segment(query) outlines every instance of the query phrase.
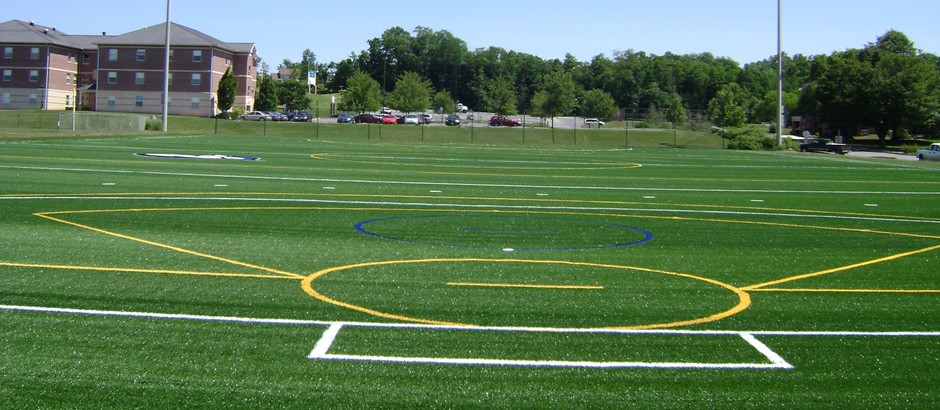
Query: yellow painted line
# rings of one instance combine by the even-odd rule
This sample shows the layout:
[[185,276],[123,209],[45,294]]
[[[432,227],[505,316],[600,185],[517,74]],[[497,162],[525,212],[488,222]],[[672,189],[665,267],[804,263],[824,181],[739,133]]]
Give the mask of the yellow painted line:
[[107,267],[44,264],[16,263],[10,262],[0,262],[0,266],[30,268],[45,269],[68,270],[111,272],[140,273],[204,276],[252,278],[275,279],[287,279],[296,280],[296,279],[283,276],[277,276],[257,274],[228,273],[220,272],[210,272],[171,270]]
[[940,249],[940,245],[936,245],[930,247],[880,258],[872,260],[826,270],[800,275],[790,277],[768,282],[742,287],[743,290],[750,291],[765,287],[798,280],[826,275],[880,263],[887,262],[906,257]]
[[272,273],[295,279],[303,279],[304,277],[297,274],[256,265],[208,254],[156,242],[121,234],[90,226],[77,223],[54,217],[43,213],[37,213],[33,215],[43,218],[68,225],[136,242],[177,252],[219,261],[235,265]]
[[940,290],[924,289],[926,290],[908,289],[819,289],[797,288],[762,288],[758,289],[751,289],[748,291],[757,292],[769,292],[818,293],[877,293],[900,294],[921,294],[940,293]]
[[437,325],[464,326],[479,326],[477,325],[440,321],[388,313],[337,300],[324,295],[313,288],[313,282],[317,279],[334,272],[351,269],[366,267],[402,264],[431,263],[453,263],[468,262],[558,264],[562,265],[581,266],[639,271],[687,278],[716,285],[731,291],[737,295],[739,300],[737,305],[724,311],[710,315],[706,317],[674,322],[631,326],[612,326],[610,329],[638,330],[676,327],[707,323],[723,319],[741,312],[751,305],[750,295],[742,289],[713,279],[687,274],[647,268],[596,263],[549,260],[499,259],[464,258],[441,258],[435,259],[395,260],[352,264],[325,269],[314,273],[306,277],[301,283],[301,287],[305,292],[321,301],[379,317],[396,320]]
[[602,286],[590,286],[568,285],[545,285],[523,284],[510,284],[488,283],[458,282],[447,283],[448,286],[479,287],[513,288],[553,289],[578,290],[600,290],[605,288]]

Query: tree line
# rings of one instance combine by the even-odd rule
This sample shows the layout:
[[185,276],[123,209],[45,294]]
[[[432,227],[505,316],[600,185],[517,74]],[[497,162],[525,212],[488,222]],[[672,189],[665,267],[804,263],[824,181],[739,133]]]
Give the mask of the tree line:
[[[455,100],[479,110],[511,114],[522,112],[542,116],[570,115],[612,117],[618,109],[643,112],[653,110],[663,113],[670,121],[679,122],[698,112],[717,125],[732,127],[748,123],[775,122],[777,110],[777,56],[741,66],[737,61],[708,53],[680,55],[669,53],[657,55],[631,50],[613,52],[611,57],[601,54],[588,61],[579,61],[569,53],[564,59],[545,59],[529,54],[496,47],[469,50],[466,43],[447,31],[418,27],[411,32],[395,26],[367,42],[367,48],[339,62],[320,63],[308,48],[298,63],[285,59],[280,66],[293,69],[299,81],[310,70],[316,70],[321,92],[343,92],[351,96],[365,88],[371,93],[378,92],[380,103],[401,102],[399,88],[419,89],[426,108],[451,110]],[[850,133],[863,126],[874,130],[882,138],[899,138],[911,133],[936,135],[940,126],[940,57],[920,51],[905,34],[892,30],[860,49],[851,49],[826,55],[784,55],[784,104],[787,117],[802,116],[816,124],[812,132]],[[373,102],[348,108],[372,108]]]

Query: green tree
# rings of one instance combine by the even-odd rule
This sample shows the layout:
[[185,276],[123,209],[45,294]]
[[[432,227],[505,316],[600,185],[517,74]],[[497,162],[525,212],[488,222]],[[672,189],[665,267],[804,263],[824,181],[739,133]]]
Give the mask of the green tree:
[[486,85],[486,107],[497,114],[508,115],[514,115],[518,113],[515,90],[510,80],[506,77],[500,77],[493,80]]
[[381,88],[378,82],[364,72],[356,70],[349,78],[346,88],[341,94],[339,109],[343,111],[361,113],[371,111],[377,111],[381,105]]
[[280,103],[284,105],[287,111],[308,110],[311,103],[311,99],[309,93],[309,89],[306,81],[301,81],[290,79],[280,83],[278,95]]
[[230,110],[234,104],[237,90],[237,82],[232,72],[231,68],[228,68],[221,78],[219,82],[217,96],[217,104],[219,111],[226,112]]
[[431,99],[431,83],[420,77],[417,73],[408,71],[401,74],[398,78],[395,84],[395,89],[388,95],[388,105],[393,109],[404,112],[422,112],[428,109]]
[[883,146],[889,133],[896,139],[911,129],[928,127],[940,107],[940,69],[929,55],[920,54],[909,39],[902,33],[892,30],[861,50],[854,49],[815,59],[811,73],[811,85],[808,92],[800,102],[802,110],[817,115],[833,129],[850,130],[861,125],[872,126]]
[[616,113],[617,108],[614,100],[609,93],[599,89],[594,89],[589,91],[585,92],[580,108],[581,114],[586,117],[598,118],[602,120],[607,120]]
[[709,103],[708,112],[711,120],[720,126],[731,127],[739,127],[744,125],[747,119],[747,114],[751,105],[752,98],[748,92],[742,87],[736,83],[730,83],[725,85]]
[[575,95],[575,85],[570,73],[560,71],[556,71],[545,77],[543,81],[543,90],[546,96],[540,109],[545,116],[553,118],[559,116],[571,114],[577,103]]
[[686,111],[682,103],[682,99],[677,95],[675,95],[671,103],[666,110],[666,119],[672,123],[674,127],[680,127],[684,125],[687,118]]
[[531,98],[530,105],[528,110],[528,114],[533,116],[544,117],[546,116],[542,109],[548,97],[547,93],[544,91],[536,91]]
[[255,110],[264,111],[269,111],[276,110],[279,105],[278,94],[278,86],[268,75],[262,75],[260,78],[260,83],[256,92],[255,101]]
[[456,112],[456,103],[449,91],[445,90],[444,91],[440,91],[435,94],[432,100],[432,108],[436,110],[442,108],[447,113],[451,113]]

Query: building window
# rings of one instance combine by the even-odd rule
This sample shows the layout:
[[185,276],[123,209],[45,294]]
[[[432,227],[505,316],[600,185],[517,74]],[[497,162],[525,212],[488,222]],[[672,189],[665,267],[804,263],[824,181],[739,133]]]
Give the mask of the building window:
[[13,47],[4,47],[3,58],[6,59],[12,59],[13,57]]
[[172,85],[173,83],[173,73],[169,73],[168,76],[167,80],[169,85]]
[[192,76],[191,85],[196,86],[202,85],[201,84],[201,74],[199,73],[193,73]]
[[146,50],[144,49],[137,49],[136,56],[136,60],[139,61],[145,61],[146,59]]
[[65,77],[65,81],[67,85],[70,85],[71,83],[71,74],[67,73],[66,73]]
[[86,53],[84,53],[83,56],[83,64],[87,64],[86,65],[90,63],[90,54]]
[[114,96],[108,96],[107,101],[107,105],[110,107],[116,107],[116,97]]
[[3,78],[2,76],[3,81],[7,82],[12,80],[12,69],[4,69],[3,72]]
[[191,100],[191,108],[195,109],[199,109],[200,107],[200,98],[198,97],[193,97]]
[[69,54],[68,52],[68,60],[70,63],[74,63],[76,62],[76,58],[75,54],[70,52]]
[[2,103],[5,104],[10,104],[10,93],[3,93],[2,98]]
[[143,107],[144,99],[143,101],[143,96],[136,96],[135,99],[135,106],[138,107]]
[[39,48],[37,47],[32,47],[30,50],[30,58],[34,60],[38,60],[39,58]]
[[65,103],[66,107],[72,106],[71,105],[71,95],[66,95],[66,98]]
[[193,50],[193,56],[192,61],[195,62],[201,62],[202,60],[202,50]]
[[141,72],[137,72],[135,78],[135,84],[139,85],[143,85],[145,81],[145,73]]
[[28,97],[28,103],[32,105],[34,105],[38,103],[38,101],[37,94],[33,93],[30,93]]
[[118,57],[118,49],[109,49],[108,54],[108,60],[111,61],[117,61]]
[[108,72],[108,84],[117,84],[117,72]]
[[29,82],[38,82],[38,70],[30,70],[29,73]]
[[172,62],[174,61],[174,50],[171,49],[169,52],[169,61]]

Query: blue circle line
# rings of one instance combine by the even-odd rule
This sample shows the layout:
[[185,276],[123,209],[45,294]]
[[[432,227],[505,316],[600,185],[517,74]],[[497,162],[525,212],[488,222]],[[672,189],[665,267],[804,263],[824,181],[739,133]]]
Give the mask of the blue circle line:
[[[491,247],[452,244],[448,243],[438,243],[406,239],[380,234],[367,230],[364,226],[368,224],[388,221],[414,219],[467,218],[524,218],[537,219],[558,220],[558,218],[545,218],[529,216],[476,216],[454,215],[436,215],[434,216],[398,216],[372,219],[359,222],[354,225],[356,231],[372,237],[406,243],[440,246],[444,246],[452,248],[475,249],[495,249]],[[645,243],[653,240],[653,234],[643,229],[626,225],[606,222],[600,222],[595,224],[617,227],[642,233],[644,237],[640,240],[606,245],[576,247],[540,248],[514,248],[513,251],[565,251],[607,249],[631,246]]]

